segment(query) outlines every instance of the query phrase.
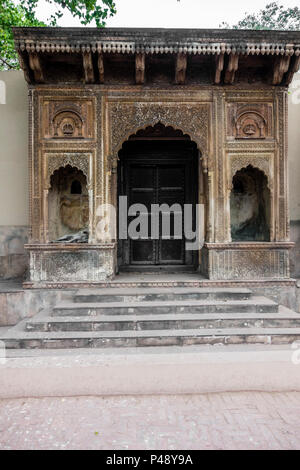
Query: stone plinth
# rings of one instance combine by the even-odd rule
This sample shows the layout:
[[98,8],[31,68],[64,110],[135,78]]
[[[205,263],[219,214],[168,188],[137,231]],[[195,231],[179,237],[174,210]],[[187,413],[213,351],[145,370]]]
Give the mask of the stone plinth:
[[53,288],[53,284],[57,283],[69,286],[73,283],[82,283],[103,281],[111,278],[113,274],[114,243],[109,243],[96,245],[92,244],[63,244],[33,244],[25,245],[25,249],[29,252],[30,262],[29,280],[25,284],[26,287],[46,287],[50,284]]
[[293,248],[294,244],[289,242],[276,243],[254,242],[239,243],[213,244],[206,244],[204,249],[207,254],[207,276],[213,280],[235,280],[239,279],[243,280],[266,279],[289,279],[289,249]]

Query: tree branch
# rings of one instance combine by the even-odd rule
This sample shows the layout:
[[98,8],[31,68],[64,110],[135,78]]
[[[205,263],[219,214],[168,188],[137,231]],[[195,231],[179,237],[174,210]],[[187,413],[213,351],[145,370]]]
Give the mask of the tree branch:
[[15,69],[16,71],[17,67],[14,67],[1,57],[0,58],[1,62],[4,64],[10,69],[14,70]]

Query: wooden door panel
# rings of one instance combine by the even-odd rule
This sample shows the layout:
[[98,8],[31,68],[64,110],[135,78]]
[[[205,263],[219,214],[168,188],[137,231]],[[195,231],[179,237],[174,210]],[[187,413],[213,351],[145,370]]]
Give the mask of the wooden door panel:
[[[121,255],[126,264],[139,266],[158,265],[194,265],[193,256],[185,251],[185,238],[178,239],[178,233],[174,228],[175,217],[180,217],[181,223],[181,230],[183,234],[184,208],[184,203],[195,203],[196,195],[196,170],[192,163],[194,154],[191,150],[184,155],[180,155],[180,150],[172,150],[169,155],[167,149],[163,154],[159,149],[151,154],[149,147],[144,146],[145,153],[139,152],[127,155],[122,162],[122,172],[124,180],[123,188],[123,194],[127,195],[129,206],[137,203],[145,205],[149,214],[148,229],[148,238],[133,240],[129,239],[122,244],[122,249],[127,251]],[[162,232],[162,213],[159,217],[159,224],[158,239],[151,239],[151,204],[161,205],[166,204],[170,207],[178,203],[183,211],[175,216],[173,212],[169,215],[170,221],[170,236],[166,238]],[[128,224],[137,217],[128,217]]]

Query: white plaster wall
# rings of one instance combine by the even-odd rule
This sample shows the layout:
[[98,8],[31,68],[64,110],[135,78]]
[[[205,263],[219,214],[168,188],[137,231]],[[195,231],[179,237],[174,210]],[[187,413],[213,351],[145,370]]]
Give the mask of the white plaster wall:
[[6,72],[0,72],[0,226],[28,226],[28,161],[27,130],[28,126],[27,122],[28,118],[27,107],[27,85],[24,79],[24,74],[20,71],[8,71]]

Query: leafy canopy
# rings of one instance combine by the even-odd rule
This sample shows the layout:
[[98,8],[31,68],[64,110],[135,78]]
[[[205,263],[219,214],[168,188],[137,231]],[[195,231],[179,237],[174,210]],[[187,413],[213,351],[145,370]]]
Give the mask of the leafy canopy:
[[0,0],[0,70],[7,69],[15,69],[19,68],[17,56],[14,47],[12,28],[14,26],[56,26],[59,20],[65,12],[70,12],[74,18],[78,18],[83,25],[87,25],[95,21],[96,27],[103,27],[108,17],[113,16],[116,12],[115,0],[44,0],[48,3],[55,7],[54,12],[46,22],[46,23],[39,20],[36,15],[36,8],[41,0]]
[[256,14],[245,13],[245,17],[236,24],[232,26],[225,22],[224,22],[219,26],[223,28],[240,29],[268,30],[272,29],[279,30],[300,30],[300,10],[297,6],[293,8],[286,8],[282,5],[278,5],[276,1],[271,3],[267,4],[265,8],[261,10]]

